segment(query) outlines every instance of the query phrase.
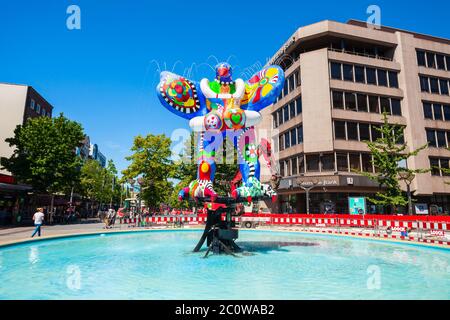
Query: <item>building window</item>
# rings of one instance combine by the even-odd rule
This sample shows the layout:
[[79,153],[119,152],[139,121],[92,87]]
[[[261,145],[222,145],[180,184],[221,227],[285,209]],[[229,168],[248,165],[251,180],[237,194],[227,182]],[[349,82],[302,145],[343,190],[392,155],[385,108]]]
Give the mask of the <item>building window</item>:
[[289,104],[290,114],[290,119],[293,119],[296,115],[295,103],[294,101]]
[[298,173],[297,158],[295,157],[296,158],[292,158],[291,161],[292,171],[292,175],[297,175]]
[[390,71],[388,72],[389,80],[389,86],[392,88],[398,88],[398,76],[397,72]]
[[354,122],[347,122],[347,136],[348,140],[358,140],[358,123]]
[[449,95],[449,92],[448,81],[444,79],[440,79],[439,82],[440,87],[440,91],[441,95]]
[[346,92],[345,95],[345,102],[346,110],[357,111],[356,102],[356,95],[353,93]]
[[364,94],[357,94],[357,98],[358,110],[360,112],[366,112],[370,111],[368,109],[367,96]]
[[302,113],[302,102],[301,97],[300,97],[296,99],[296,114],[298,115]]
[[371,135],[372,141],[377,141],[375,140],[380,139],[382,138],[381,127],[378,125],[373,125],[372,123],[371,128]]
[[290,137],[291,142],[291,146],[293,146],[297,144],[297,135],[296,128],[295,128],[290,131],[291,139]]
[[437,136],[437,144],[439,148],[447,148],[446,132],[438,130],[437,132],[436,130]]
[[436,54],[436,58],[437,68],[441,70],[446,70],[445,64],[445,60],[444,56],[440,54]]
[[363,153],[361,156],[362,160],[362,171],[365,172],[373,172],[372,163],[372,158],[370,154]]
[[289,105],[285,105],[283,108],[283,122],[285,122],[289,121]]
[[382,113],[386,113],[390,115],[391,113],[389,99],[384,97],[380,97],[380,105]]
[[422,66],[426,67],[425,53],[426,52],[417,50],[417,61],[419,66]]
[[345,64],[343,64],[343,77],[345,81],[354,81],[353,74],[353,65]]
[[344,103],[343,96],[343,92],[339,91],[333,91],[332,94],[333,104],[333,108],[340,109],[344,109]]
[[435,132],[434,130],[426,129],[427,140],[429,148],[430,147],[437,147],[437,144]]
[[335,170],[334,161],[334,154],[325,154],[321,156],[322,171],[333,171]]
[[40,104],[37,104],[36,109],[36,111],[39,115],[41,111],[41,107]]
[[339,63],[332,62],[331,65],[331,78],[334,79],[341,80],[342,78],[341,68],[341,64]]
[[439,94],[439,86],[438,79],[433,77],[432,77],[428,80],[430,80],[430,87],[431,93],[438,94]]
[[446,56],[446,63],[447,71],[450,71],[450,56]]
[[297,127],[297,140],[298,144],[304,143],[303,142],[303,130],[302,126],[298,126],[300,127]]
[[355,82],[361,83],[365,83],[365,74],[364,67],[360,66],[355,66]]
[[348,172],[348,163],[347,154],[345,153],[336,153],[337,170],[339,171]]
[[278,139],[279,141],[279,149],[280,151],[284,150],[284,142],[283,135],[280,135]]
[[370,128],[369,124],[365,123],[359,123],[359,133],[360,141],[370,141]]
[[448,105],[444,105],[443,108],[444,113],[445,121],[450,121],[450,106]]
[[433,104],[434,120],[443,120],[442,110],[442,106],[439,104]]
[[428,92],[430,91],[429,86],[428,77],[421,76],[419,77],[420,79],[420,83],[421,91],[424,92]]
[[432,106],[430,103],[425,103],[424,101],[423,106],[424,115],[425,119],[433,119]]
[[372,84],[376,85],[377,84],[376,77],[376,69],[367,67],[366,70],[367,80],[367,84]]
[[360,159],[360,155],[356,153],[350,153],[349,155],[350,169],[353,171],[360,171],[361,169]]
[[46,116],[46,111],[43,107],[42,110],[42,114],[41,112],[42,116]]
[[282,108],[280,108],[277,113],[278,113],[278,125],[280,125],[284,123],[283,118],[283,112]]
[[428,52],[426,53],[427,61],[427,67],[430,68],[435,68],[436,64],[435,63],[435,54],[430,52]]
[[273,128],[277,128],[278,126],[278,114],[276,111],[273,115],[272,113],[273,121]]
[[387,76],[387,72],[386,71],[381,69],[377,69],[378,83],[379,86],[388,86]]
[[437,158],[429,158],[430,162],[431,174],[434,176],[440,176],[440,170],[439,159]]
[[335,135],[335,139],[341,139],[346,140],[346,136],[345,123],[344,121],[334,121]]
[[284,134],[284,146],[286,149],[290,147],[290,137],[289,132],[288,132]]
[[319,155],[307,155],[306,157],[307,167],[307,171],[310,172],[318,172],[319,170]]
[[30,104],[30,108],[34,110],[35,108],[35,100],[33,99],[31,99]]
[[369,96],[369,109],[371,113],[380,113],[378,97],[376,96]]
[[305,173],[305,167],[304,156],[302,155],[301,154],[298,158],[299,171],[300,175],[301,173]]
[[401,108],[401,103],[399,99],[397,99],[391,98],[391,107],[392,115],[400,116],[402,115]]

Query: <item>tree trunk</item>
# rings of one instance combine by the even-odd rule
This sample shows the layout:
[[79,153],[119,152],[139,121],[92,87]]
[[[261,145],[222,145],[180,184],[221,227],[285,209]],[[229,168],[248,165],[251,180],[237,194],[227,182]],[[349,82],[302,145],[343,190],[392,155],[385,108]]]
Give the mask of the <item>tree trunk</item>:
[[53,193],[51,196],[50,212],[49,217],[49,224],[52,224],[53,223],[53,219],[54,203],[54,197],[55,197]]

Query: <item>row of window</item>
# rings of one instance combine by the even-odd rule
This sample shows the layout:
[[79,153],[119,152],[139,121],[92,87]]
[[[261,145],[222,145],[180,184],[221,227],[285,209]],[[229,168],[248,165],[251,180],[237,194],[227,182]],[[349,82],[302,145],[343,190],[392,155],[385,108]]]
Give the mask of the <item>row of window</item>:
[[285,79],[284,86],[281,94],[277,99],[277,101],[284,97],[294,90],[296,87],[300,86],[300,74],[299,70],[296,70]]
[[351,172],[355,171],[374,172],[374,167],[372,163],[372,158],[371,154],[367,153],[341,152],[336,152],[334,153],[299,155],[290,159],[280,160],[280,173],[282,177],[294,176],[299,174],[303,174],[307,172]]
[[446,158],[443,158],[429,157],[430,164],[431,170],[431,174],[434,176],[449,176],[450,174],[449,165],[449,161],[450,159]]
[[[334,135],[335,139],[345,140],[364,141],[375,141],[380,138],[384,135],[378,130],[381,126],[376,124],[362,123],[346,121],[340,121],[334,120]],[[397,138],[397,144],[404,144],[404,136],[402,135]]]
[[394,88],[398,88],[398,72],[375,68],[349,64],[332,62],[330,64],[330,75],[331,79],[341,80],[374,85],[383,86]]
[[448,79],[433,77],[426,76],[420,75],[422,76],[419,76],[421,91],[424,92],[435,94],[445,95],[449,95],[449,84],[450,80]]
[[38,102],[37,104],[34,99],[31,99],[30,102],[30,108],[36,112],[37,113],[43,116],[50,116],[49,112],[48,114],[45,108],[41,108],[41,106]]
[[272,114],[273,120],[273,127],[276,128],[282,124],[292,119],[302,113],[302,102],[301,97],[296,98],[298,99],[293,100],[277,110],[277,111]]
[[435,103],[423,102],[423,110],[425,119],[450,121],[450,105],[444,105],[437,103]]
[[446,148],[450,146],[449,140],[450,142],[450,133],[449,131],[430,129],[426,129],[427,142],[428,142],[429,147]]
[[338,109],[342,109],[361,112],[380,113],[386,112],[390,115],[402,116],[401,107],[401,103],[400,99],[394,98],[385,97],[369,95],[361,93],[357,93],[337,91],[332,90],[332,107]]
[[303,130],[302,125],[300,125],[285,132],[279,135],[279,149],[280,151],[294,146],[298,144],[302,144],[303,142]]
[[417,61],[419,66],[420,66],[437,69],[450,71],[450,56],[448,55],[441,54],[427,51],[417,50]]

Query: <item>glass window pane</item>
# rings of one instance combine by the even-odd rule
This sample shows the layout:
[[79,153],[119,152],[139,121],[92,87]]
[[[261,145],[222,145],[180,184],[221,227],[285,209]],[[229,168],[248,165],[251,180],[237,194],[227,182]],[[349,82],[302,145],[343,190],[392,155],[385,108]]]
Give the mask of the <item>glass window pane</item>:
[[440,162],[441,172],[443,176],[448,176],[450,175],[449,164],[449,160],[447,159],[442,159],[441,157]]
[[358,111],[363,112],[368,112],[368,108],[367,97],[365,94],[357,94],[358,110]]
[[372,155],[363,153],[361,156],[362,158],[362,171],[367,172],[373,172],[371,158],[371,156]]
[[426,53],[427,61],[427,66],[430,68],[434,68],[436,67],[435,62],[435,54],[430,52],[428,52]]
[[326,154],[321,157],[322,171],[333,171],[335,170],[334,165],[334,154]]
[[289,92],[292,92],[294,89],[295,88],[294,77],[292,74],[289,78]]
[[293,119],[296,115],[295,103],[293,102],[292,101],[289,105],[290,113],[290,119]]
[[434,120],[441,120],[443,119],[442,110],[442,105],[438,104],[433,104]]
[[358,154],[354,154],[350,153],[349,155],[350,167],[351,170],[355,170],[357,171],[361,170],[360,157],[360,155]]
[[283,108],[283,121],[285,122],[289,121],[289,106],[287,105],[286,104]]
[[290,131],[291,137],[291,146],[293,146],[297,144],[297,135],[296,128],[295,128]]
[[369,109],[371,113],[380,113],[378,97],[376,96],[369,96]]
[[398,134],[398,136],[396,137],[394,137],[396,144],[403,144],[405,143],[404,134],[404,129],[402,128]]
[[307,171],[310,172],[315,172],[319,171],[319,155],[308,155],[306,156],[307,166]]
[[388,72],[389,78],[389,86],[392,88],[398,88],[398,79],[397,72],[390,71]]
[[438,79],[433,77],[431,77],[430,80],[430,87],[431,93],[439,94],[439,90]]
[[291,159],[292,173],[293,175],[297,175],[298,174],[297,159],[296,157]]
[[345,102],[346,110],[357,111],[356,104],[356,95],[353,93],[346,92],[345,95]]
[[376,129],[380,129],[380,126],[378,125],[373,125],[372,123],[371,128],[371,133],[372,141],[376,141],[378,139],[382,137],[382,135],[380,131]]
[[387,72],[386,70],[378,69],[377,68],[378,84],[380,86],[387,86]]
[[423,103],[423,107],[424,115],[425,119],[433,119],[432,109],[432,105],[429,103]]
[[277,113],[275,113],[272,115],[273,119],[273,128],[277,128],[278,126],[278,120]]
[[439,131],[441,130],[437,131],[437,139],[438,147],[441,148],[446,148],[447,146],[446,135],[445,131]]
[[446,63],[447,71],[450,71],[450,56],[446,56]]
[[435,132],[436,131],[427,129],[426,131],[427,139],[427,140],[429,147],[435,147],[437,146],[436,135],[435,137]]
[[365,83],[365,72],[364,67],[360,66],[355,66],[355,81],[361,83]]
[[384,97],[380,97],[380,101],[381,111],[382,113],[386,113],[390,115],[391,114],[390,105],[389,99]]
[[440,79],[439,81],[440,87],[440,93],[443,95],[449,95],[449,92],[448,81],[444,79]]
[[339,63],[332,62],[331,65],[331,77],[332,79],[336,79],[340,80],[342,79],[341,68],[341,64]]
[[402,116],[401,107],[401,103],[399,99],[397,99],[391,98],[391,103],[392,115]]
[[360,141],[369,141],[370,139],[370,128],[369,124],[365,123],[359,123],[359,131]]
[[425,53],[426,52],[420,51],[418,49],[417,53],[417,57],[418,65],[421,66],[426,66]]
[[349,81],[354,81],[353,78],[353,65],[345,64],[343,64],[343,76],[344,80]]
[[278,125],[282,125],[280,124],[284,123],[283,115],[283,111],[281,107],[278,111]]
[[422,76],[420,76],[420,83],[421,91],[424,92],[429,92],[430,90],[429,91],[429,86],[428,77]]
[[301,97],[299,98],[297,98],[296,101],[296,111],[297,115],[302,113],[302,101]]
[[335,137],[335,139],[341,139],[345,140],[346,139],[345,128],[345,122],[343,121],[334,121]]
[[279,163],[280,169],[280,174],[283,178],[285,175],[285,163],[284,161],[280,161]]
[[284,142],[283,135],[280,135],[278,138],[279,146],[279,150],[281,150],[279,151],[284,150]]
[[444,113],[445,121],[450,121],[450,106],[448,105],[444,105],[443,108]]
[[333,108],[340,109],[344,109],[343,92],[338,91],[334,91],[332,92],[333,104]]
[[431,174],[435,176],[440,176],[439,161],[439,159],[435,158],[430,158],[430,162]]
[[358,124],[355,122],[347,122],[347,134],[348,140],[358,140]]
[[373,68],[366,67],[367,84],[376,84],[376,70]]
[[289,132],[288,132],[284,134],[284,146],[285,148],[289,148],[290,146],[290,137]]
[[445,70],[445,59],[443,55],[439,54],[436,55],[437,68],[441,70]]
[[337,153],[336,156],[337,166],[337,170],[340,171],[348,172],[348,168],[347,155],[346,153]]
[[299,144],[303,143],[303,131],[302,126],[298,126],[300,127],[297,127],[297,143]]
[[299,173],[304,173],[305,171],[305,164],[303,155],[301,155],[298,157]]

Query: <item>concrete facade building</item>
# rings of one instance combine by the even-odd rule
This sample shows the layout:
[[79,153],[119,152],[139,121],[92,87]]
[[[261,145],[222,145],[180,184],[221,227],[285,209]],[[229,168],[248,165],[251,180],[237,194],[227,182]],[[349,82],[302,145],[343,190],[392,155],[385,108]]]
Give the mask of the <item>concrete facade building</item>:
[[[450,180],[440,168],[448,168],[450,157],[450,97],[450,40],[387,27],[375,28],[359,21],[351,20],[346,23],[323,21],[299,28],[269,62],[279,64],[285,70],[286,82],[282,94],[276,103],[262,111],[264,118],[272,119],[258,125],[257,129],[267,131],[273,142],[278,159],[280,173],[283,177],[279,191],[279,202],[271,211],[286,212],[305,212],[305,192],[299,185],[317,184],[311,191],[311,213],[323,212],[328,204],[333,204],[335,213],[348,212],[348,197],[372,195],[380,190],[378,185],[353,171],[358,170],[374,172],[369,151],[363,140],[375,140],[379,132],[374,129],[382,123],[382,113],[387,111],[391,123],[396,123],[404,128],[404,140],[410,148],[415,149],[428,143],[429,147],[405,164],[410,168],[434,168],[430,173],[417,175],[410,187],[419,203],[425,203],[434,210],[450,212],[450,185],[445,183]],[[371,206],[368,212],[380,212],[381,208]]]

